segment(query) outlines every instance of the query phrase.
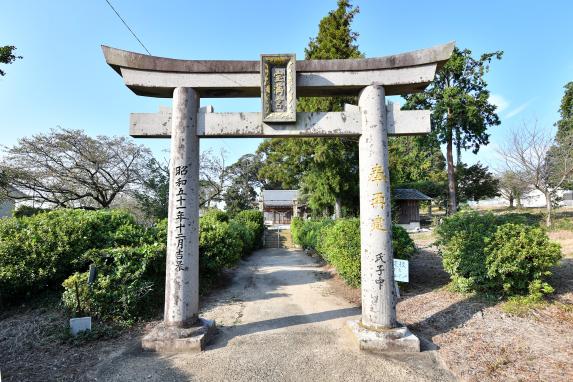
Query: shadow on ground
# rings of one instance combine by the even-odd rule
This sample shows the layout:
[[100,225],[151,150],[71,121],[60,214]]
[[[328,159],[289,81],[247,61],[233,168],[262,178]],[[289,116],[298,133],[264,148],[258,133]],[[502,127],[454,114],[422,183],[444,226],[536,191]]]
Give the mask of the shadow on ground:
[[248,323],[234,326],[215,337],[215,341],[207,349],[214,349],[226,346],[229,341],[236,337],[252,334],[299,325],[314,323],[335,319],[354,316],[360,314],[360,308],[348,308],[322,312],[317,313],[296,315],[289,316]]

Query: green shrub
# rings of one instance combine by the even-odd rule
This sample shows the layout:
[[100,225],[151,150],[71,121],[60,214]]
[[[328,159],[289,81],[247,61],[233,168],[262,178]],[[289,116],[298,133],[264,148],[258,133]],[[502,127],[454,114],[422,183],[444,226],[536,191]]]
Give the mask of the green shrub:
[[62,296],[63,305],[76,314],[87,314],[106,320],[130,323],[140,317],[144,317],[163,302],[165,263],[165,244],[155,244],[136,247],[125,247],[89,250],[84,256],[87,261],[96,265],[97,273],[95,281],[91,286],[87,284],[88,272],[80,273],[75,273],[63,282],[64,292]]
[[354,218],[350,219],[338,219],[332,224],[325,226],[321,231],[317,249],[324,259],[335,267],[338,273],[350,286],[357,287],[360,285],[361,274],[360,273],[360,228],[359,219]]
[[49,211],[49,209],[40,208],[38,207],[34,207],[25,205],[21,205],[13,211],[13,217],[20,218],[18,217],[23,217],[27,216],[28,217],[33,216],[39,213]]
[[416,248],[414,242],[409,235],[405,229],[399,225],[393,224],[392,227],[392,246],[393,250],[394,258],[408,260],[416,252]]
[[290,230],[291,232],[291,236],[294,244],[300,245],[302,246],[301,234],[302,226],[304,225],[304,221],[302,218],[298,217],[293,217],[291,220]]
[[[331,224],[325,226],[320,230],[319,235],[317,250],[323,257],[328,262],[334,266],[342,278],[351,286],[356,287],[360,286],[361,274],[361,267],[360,256],[361,252],[360,239],[360,223],[359,218],[349,218],[347,219],[338,219]],[[392,225],[392,242],[394,257],[401,259],[409,259],[415,251],[415,247],[414,243],[405,230],[401,226]]]
[[245,210],[240,212],[232,219],[244,225],[252,231],[254,235],[254,241],[251,249],[258,249],[262,247],[262,242],[264,231],[264,217],[262,212],[257,210]]
[[199,261],[200,267],[200,274],[207,280],[216,276],[223,268],[235,265],[243,253],[243,233],[240,224],[232,221],[222,221],[217,219],[221,214],[203,216],[200,220],[200,236],[199,245],[200,257]]
[[136,224],[132,216],[126,212],[113,210],[88,211],[82,210],[61,209],[42,213],[29,217],[0,219],[0,294],[6,303],[16,298],[60,283],[73,272],[84,269],[87,265],[82,256],[89,249],[129,245],[138,245],[145,240],[146,232],[144,228]]
[[435,230],[438,238],[437,243],[440,247],[444,268],[450,275],[454,289],[463,292],[484,292],[497,294],[502,293],[508,294],[525,293],[541,295],[552,290],[548,284],[541,281],[549,271],[549,267],[555,264],[560,255],[559,247],[551,243],[544,230],[528,225],[533,223],[523,216],[510,214],[498,216],[488,213],[483,214],[473,211],[458,213],[446,218]]
[[486,255],[484,238],[492,236],[501,219],[490,213],[482,214],[473,211],[471,212],[460,212],[444,219],[442,224],[436,227],[435,231],[438,238],[437,243],[440,247],[440,251],[444,268],[450,275],[454,289],[463,292],[489,289],[489,280],[485,263]]
[[334,223],[334,221],[330,219],[324,219],[322,220],[306,220],[303,224],[298,235],[299,243],[303,248],[308,249],[316,249],[318,245],[318,238],[320,237],[322,229]]
[[540,228],[531,227],[521,224],[508,223],[498,227],[496,231],[491,238],[485,238],[485,244],[487,275],[491,280],[490,285],[496,290],[508,295],[523,294],[540,297],[544,294],[553,292],[553,288],[547,283],[543,281],[545,277],[551,275],[550,268],[556,265],[561,257],[560,245],[550,241],[544,230]]

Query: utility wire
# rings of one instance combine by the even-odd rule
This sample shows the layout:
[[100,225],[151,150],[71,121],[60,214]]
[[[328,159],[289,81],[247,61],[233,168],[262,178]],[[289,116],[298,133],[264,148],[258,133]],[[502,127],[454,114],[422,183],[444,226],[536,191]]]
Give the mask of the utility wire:
[[117,11],[110,2],[109,0],[105,0],[109,6],[115,13],[118,17],[139,43],[145,50],[148,54],[148,55],[152,55],[135,33]]

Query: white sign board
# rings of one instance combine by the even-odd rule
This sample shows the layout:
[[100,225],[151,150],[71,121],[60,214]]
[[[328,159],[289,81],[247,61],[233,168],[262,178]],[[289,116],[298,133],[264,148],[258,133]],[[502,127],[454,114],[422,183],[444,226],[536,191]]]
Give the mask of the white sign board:
[[409,282],[409,269],[408,260],[394,259],[394,277],[395,281],[404,282]]

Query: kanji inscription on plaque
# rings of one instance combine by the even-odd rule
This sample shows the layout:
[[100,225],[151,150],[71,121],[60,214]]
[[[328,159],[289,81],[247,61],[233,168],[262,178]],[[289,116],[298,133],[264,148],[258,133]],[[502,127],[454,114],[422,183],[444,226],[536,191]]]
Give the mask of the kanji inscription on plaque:
[[294,54],[272,55],[267,55],[263,54],[261,57],[261,86],[262,114],[263,122],[296,122],[296,59]]

